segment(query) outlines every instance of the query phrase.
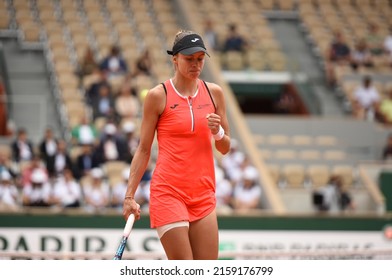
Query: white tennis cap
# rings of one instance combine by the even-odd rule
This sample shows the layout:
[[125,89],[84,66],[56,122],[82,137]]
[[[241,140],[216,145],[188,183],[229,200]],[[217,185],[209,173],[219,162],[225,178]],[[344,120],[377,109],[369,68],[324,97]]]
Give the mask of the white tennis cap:
[[93,178],[97,178],[98,179],[103,177],[103,173],[102,169],[98,168],[93,168],[91,171],[91,175]]
[[12,179],[10,178],[12,178],[10,173],[7,170],[3,170],[0,174],[0,180],[4,181],[8,181]]
[[31,176],[31,180],[33,183],[40,184],[45,183],[47,179],[47,176],[45,172],[39,169],[35,169],[37,170],[34,170]]
[[130,121],[124,122],[123,126],[122,127],[122,128],[125,133],[129,133],[134,132],[136,127],[134,123],[135,122]]
[[125,168],[122,173],[122,175],[124,179],[124,180],[129,178],[130,170],[130,168]]
[[247,180],[251,180],[253,181],[257,179],[258,177],[258,172],[256,168],[251,166],[247,166],[243,172],[243,179]]
[[115,134],[117,129],[116,130],[116,126],[113,124],[110,123],[106,125],[105,128],[105,133],[111,135]]

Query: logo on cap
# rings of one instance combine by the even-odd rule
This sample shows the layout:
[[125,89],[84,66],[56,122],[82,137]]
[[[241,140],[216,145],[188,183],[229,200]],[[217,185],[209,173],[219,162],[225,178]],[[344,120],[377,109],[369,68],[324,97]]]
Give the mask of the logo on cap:
[[194,53],[199,52],[201,51],[205,53],[209,56],[207,52],[202,39],[199,35],[195,34],[189,34],[184,37],[174,44],[172,51],[171,49],[166,52],[170,55],[175,55],[179,53],[186,55],[190,55]]

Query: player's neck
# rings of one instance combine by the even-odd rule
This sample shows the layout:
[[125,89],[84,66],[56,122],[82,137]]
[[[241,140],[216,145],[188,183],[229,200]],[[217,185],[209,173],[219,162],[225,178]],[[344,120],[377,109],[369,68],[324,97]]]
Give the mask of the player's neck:
[[181,93],[182,95],[187,96],[193,96],[197,90],[198,84],[198,79],[194,80],[195,79],[190,79],[180,78],[177,76],[176,76],[172,78],[172,80],[173,84],[177,91]]

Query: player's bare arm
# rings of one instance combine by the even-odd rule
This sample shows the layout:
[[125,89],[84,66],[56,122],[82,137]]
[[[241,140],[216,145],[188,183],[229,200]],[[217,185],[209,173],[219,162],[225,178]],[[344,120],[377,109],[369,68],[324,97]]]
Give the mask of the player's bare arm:
[[217,134],[219,132],[220,126],[224,129],[224,136],[221,140],[215,141],[215,147],[220,153],[225,154],[229,151],[230,147],[230,131],[228,122],[226,114],[226,109],[224,96],[222,88],[216,84],[212,83],[207,83],[215,103],[216,108],[216,112],[208,116],[208,125],[213,135]]
[[127,191],[125,197],[123,208],[123,215],[124,219],[128,219],[128,216],[132,213],[134,213],[136,219],[140,219],[140,211],[137,204],[133,198],[142,177],[147,167],[150,157],[152,143],[154,139],[155,131],[159,116],[163,111],[165,104],[165,97],[162,86],[160,85],[149,91],[145,99],[143,113],[140,136],[140,142],[131,165]]

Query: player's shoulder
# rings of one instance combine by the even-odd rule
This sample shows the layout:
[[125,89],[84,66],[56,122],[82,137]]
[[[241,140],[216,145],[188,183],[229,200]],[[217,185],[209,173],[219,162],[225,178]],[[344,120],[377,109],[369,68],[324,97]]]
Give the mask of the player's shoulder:
[[166,94],[165,95],[165,90],[162,84],[159,84],[149,90],[147,94],[148,97],[154,99],[164,99]]
[[162,84],[157,84],[157,85],[150,89],[149,92],[151,94],[160,94],[165,93],[165,92],[164,88]]
[[163,112],[165,104],[166,104],[166,96],[164,88],[162,84],[159,84],[149,90],[148,91],[144,101],[144,107],[148,109],[151,112],[155,111],[157,114],[161,114]]
[[222,90],[221,86],[218,85],[218,84],[210,82],[206,82],[205,81],[206,85],[210,91],[211,92],[222,92]]

